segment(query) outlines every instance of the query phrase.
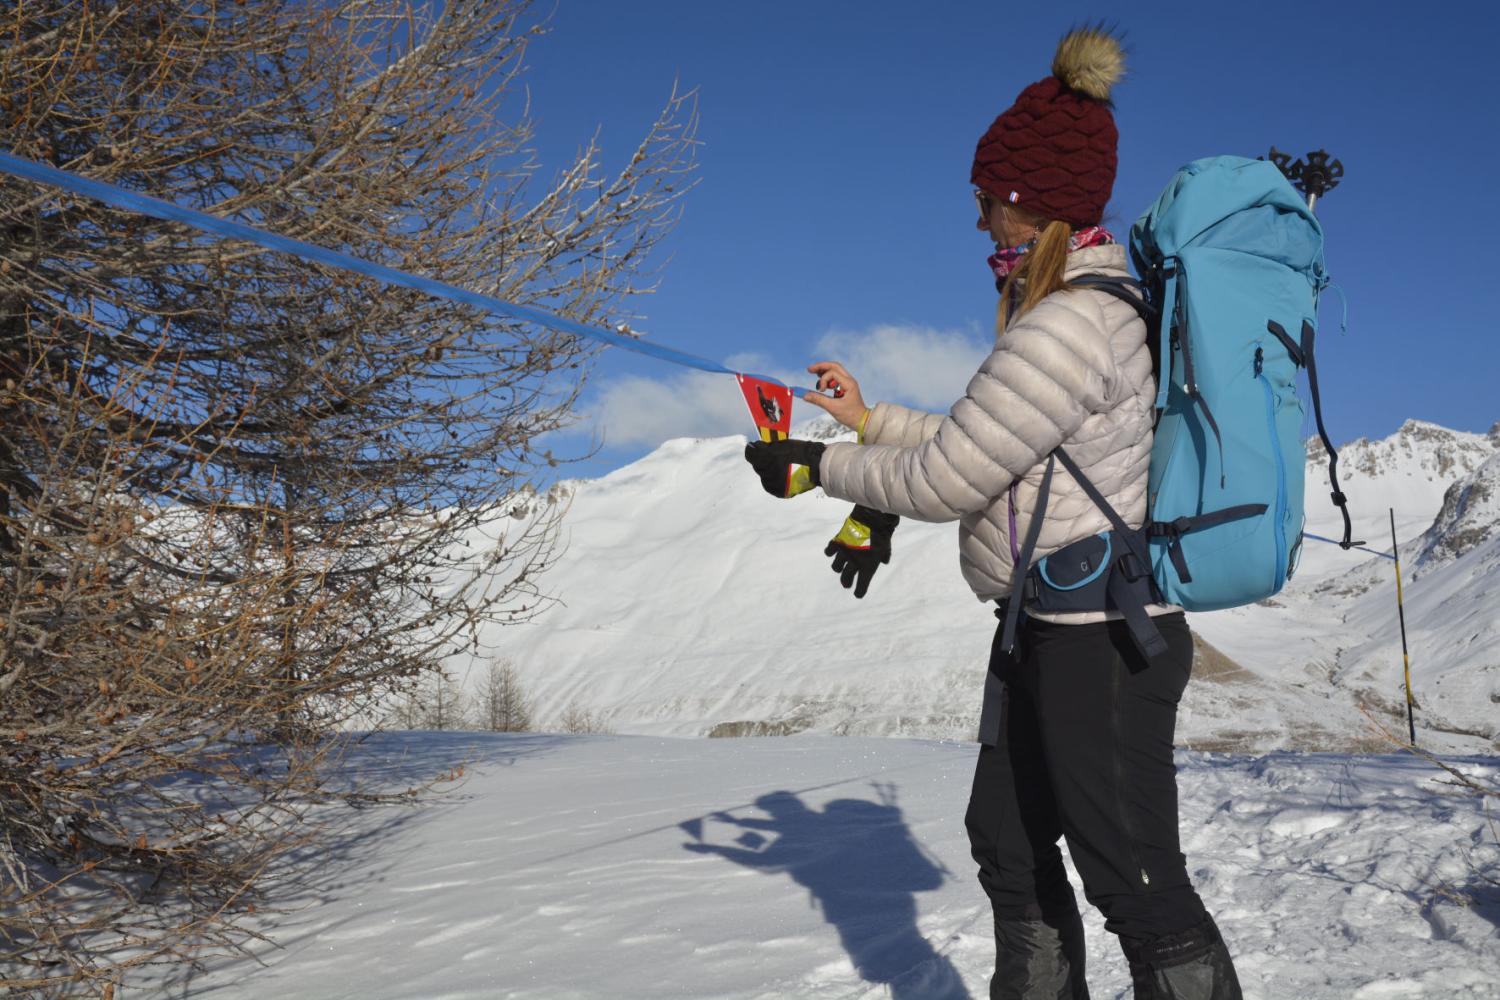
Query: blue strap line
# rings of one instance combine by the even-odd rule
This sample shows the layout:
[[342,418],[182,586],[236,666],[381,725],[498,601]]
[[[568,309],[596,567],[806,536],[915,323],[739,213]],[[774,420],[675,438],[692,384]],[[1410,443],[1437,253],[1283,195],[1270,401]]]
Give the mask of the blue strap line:
[[[1353,545],[1349,548],[1357,549],[1387,559],[1395,560],[1396,556],[1390,553],[1386,553],[1358,545]],[[1338,540],[1303,531],[1304,537],[1333,544],[1342,546],[1342,542]]]
[[[410,288],[437,297],[459,302],[491,313],[527,321],[668,362],[712,373],[741,374],[721,364],[675,349],[602,328],[588,326],[542,310],[501,300],[436,280],[414,275],[334,250],[268,232],[237,222],[214,216],[0,151],[0,171],[95,199],[111,206],[167,221],[180,223],[212,235],[240,240],[344,270],[356,272],[392,285]],[[763,376],[753,376],[780,386],[780,380]],[[802,395],[813,390],[793,386],[793,392]]]
[[1341,325],[1340,327],[1341,335],[1347,335],[1348,325],[1348,300],[1342,288],[1335,282],[1329,281],[1329,288],[1339,296],[1341,304]]

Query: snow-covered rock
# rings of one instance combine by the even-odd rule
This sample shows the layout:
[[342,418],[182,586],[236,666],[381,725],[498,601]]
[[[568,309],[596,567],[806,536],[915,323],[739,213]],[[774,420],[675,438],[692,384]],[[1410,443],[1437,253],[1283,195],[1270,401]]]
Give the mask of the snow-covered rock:
[[1424,535],[1413,575],[1425,572],[1464,556],[1500,532],[1500,450],[1474,471],[1453,482],[1444,494],[1442,505],[1432,525]]

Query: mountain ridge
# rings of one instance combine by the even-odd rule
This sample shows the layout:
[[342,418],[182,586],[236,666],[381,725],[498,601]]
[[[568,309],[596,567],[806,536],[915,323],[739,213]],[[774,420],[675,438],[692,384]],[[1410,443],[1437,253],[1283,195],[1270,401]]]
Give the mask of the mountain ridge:
[[[863,602],[841,589],[821,552],[850,507],[816,492],[787,503],[763,495],[742,460],[744,437],[670,440],[642,459],[597,479],[568,481],[567,550],[541,585],[561,602],[532,623],[495,629],[485,636],[490,655],[514,661],[544,726],[571,708],[586,708],[620,733],[684,736],[810,732],[972,739],[994,619],[958,578],[955,527],[904,521],[896,534],[892,564],[881,569]],[[1368,715],[1404,733],[1404,691],[1392,561],[1309,541],[1295,577],[1281,593],[1260,604],[1190,617],[1199,640],[1198,683],[1190,685],[1181,710],[1180,742],[1204,749],[1368,749],[1380,739]],[[1497,747],[1500,659],[1488,653],[1500,643],[1500,458],[1496,458],[1500,424],[1483,435],[1410,419],[1386,439],[1359,439],[1340,447],[1340,485],[1349,496],[1356,540],[1388,552],[1393,506],[1407,580],[1407,623],[1425,745],[1485,753]],[[1308,449],[1307,531],[1341,538],[1343,520],[1318,484],[1327,480],[1321,447]],[[794,432],[827,440],[853,436],[821,416]],[[489,657],[465,657],[450,664],[473,687]]]

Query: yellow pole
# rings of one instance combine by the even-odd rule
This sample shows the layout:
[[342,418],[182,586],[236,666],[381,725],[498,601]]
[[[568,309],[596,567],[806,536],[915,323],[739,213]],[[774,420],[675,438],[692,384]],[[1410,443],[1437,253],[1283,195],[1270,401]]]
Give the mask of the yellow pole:
[[1402,646],[1410,745],[1416,747],[1413,712],[1414,700],[1412,690],[1410,665],[1406,632],[1404,620],[1404,605],[1402,589],[1402,582],[1394,516],[1394,508],[1389,509],[1397,588],[1398,608]]

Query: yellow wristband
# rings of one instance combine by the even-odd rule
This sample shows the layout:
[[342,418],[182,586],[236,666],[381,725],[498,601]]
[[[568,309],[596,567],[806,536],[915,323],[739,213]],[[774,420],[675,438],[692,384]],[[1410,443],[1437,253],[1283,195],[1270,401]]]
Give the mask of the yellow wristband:
[[806,466],[795,465],[790,467],[786,494],[786,498],[791,498],[811,490],[815,488],[812,482],[810,470]]
[[866,408],[857,429],[857,443],[864,444],[864,434],[866,425],[872,412],[872,408]]
[[851,516],[846,519],[839,532],[832,541],[852,549],[866,549],[870,547],[871,529]]

